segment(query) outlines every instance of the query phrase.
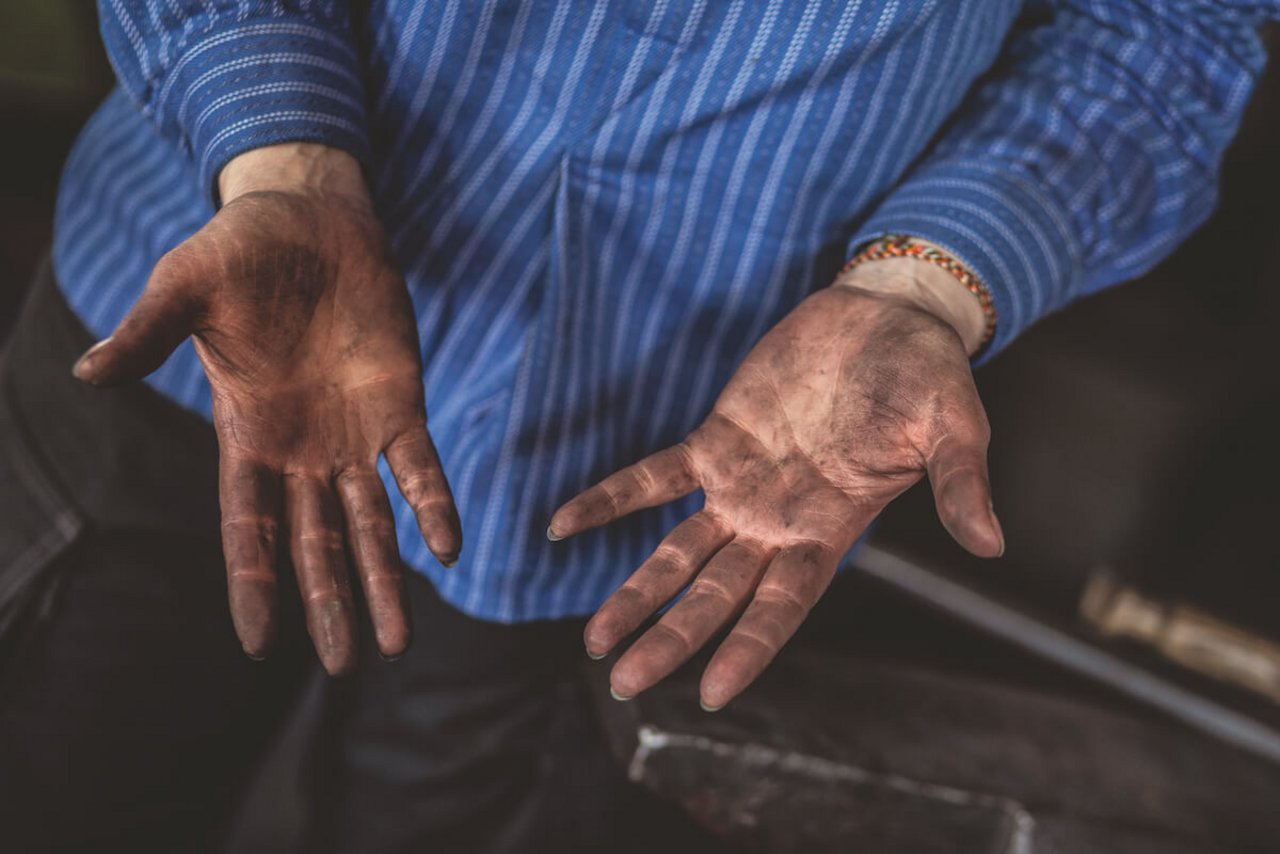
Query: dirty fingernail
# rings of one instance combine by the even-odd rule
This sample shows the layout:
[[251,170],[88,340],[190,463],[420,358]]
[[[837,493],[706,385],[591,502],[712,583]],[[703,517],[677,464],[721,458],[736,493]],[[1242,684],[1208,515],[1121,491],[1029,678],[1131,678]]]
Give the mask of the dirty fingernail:
[[552,531],[551,527],[547,527],[546,536],[548,540],[552,542],[556,542],[560,541],[564,538],[557,535]]
[[1001,556],[1005,553],[1006,544],[1001,525],[995,513],[993,504],[989,503],[988,507],[991,527],[997,539],[999,546],[997,557]]
[[84,379],[83,375],[92,356],[99,351],[113,339],[109,336],[93,345],[73,364],[72,375],[79,379]]

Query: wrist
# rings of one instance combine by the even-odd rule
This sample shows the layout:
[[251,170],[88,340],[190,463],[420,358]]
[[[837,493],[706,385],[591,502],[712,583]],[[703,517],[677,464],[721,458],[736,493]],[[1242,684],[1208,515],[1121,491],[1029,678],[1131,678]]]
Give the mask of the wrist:
[[972,356],[982,348],[988,336],[988,318],[981,301],[955,276],[936,264],[915,257],[888,257],[863,262],[843,270],[832,285],[904,300],[946,322],[961,339],[968,354]]
[[224,205],[245,194],[255,192],[295,192],[337,195],[367,200],[368,192],[359,162],[345,151],[316,143],[284,143],[250,150],[230,159],[218,175],[218,187],[221,201]]

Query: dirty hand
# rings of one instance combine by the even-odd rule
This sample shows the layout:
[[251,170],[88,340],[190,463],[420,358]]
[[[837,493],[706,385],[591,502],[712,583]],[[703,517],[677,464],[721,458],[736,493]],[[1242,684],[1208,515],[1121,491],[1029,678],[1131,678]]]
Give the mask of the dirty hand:
[[701,682],[701,702],[709,711],[723,706],[758,676],[802,623],[833,577],[839,561],[873,519],[888,503],[928,472],[941,522],[960,544],[978,556],[997,556],[1003,551],[1003,537],[991,505],[986,459],[988,424],[972,378],[968,357],[981,341],[984,319],[977,301],[944,271],[918,259],[887,259],[862,265],[801,303],[754,347],[701,425],[684,440],[610,476],[562,506],[551,520],[549,537],[560,539],[703,489],[705,507],[672,530],[648,560],[606,602],[586,627],[585,642],[590,655],[601,657],[688,586],[687,594],[625,652],[611,671],[612,692],[621,699],[632,697],[669,675],[736,617],[742,615],[708,664]]
[[207,225],[159,261],[143,294],[113,336],[95,346],[76,364],[75,375],[98,386],[141,378],[154,370],[190,335],[212,386],[214,423],[220,448],[220,496],[231,615],[246,654],[258,658],[268,654],[277,625],[277,542],[286,536],[313,643],[329,673],[349,671],[356,659],[356,617],[347,554],[355,561],[381,654],[392,658],[407,649],[411,634],[408,601],[390,504],[375,466],[383,454],[417,517],[426,543],[443,563],[455,561],[462,544],[454,502],[427,428],[417,331],[410,299],[373,211],[357,162],[344,153],[316,145],[290,143],[240,154],[223,169],[219,181],[224,205]]

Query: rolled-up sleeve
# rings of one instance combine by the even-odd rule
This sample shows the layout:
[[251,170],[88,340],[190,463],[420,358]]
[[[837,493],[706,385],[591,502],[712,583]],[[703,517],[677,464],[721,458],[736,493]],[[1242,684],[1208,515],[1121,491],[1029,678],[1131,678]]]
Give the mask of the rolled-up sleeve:
[[216,175],[230,159],[248,150],[282,142],[315,142],[346,150],[368,165],[368,145],[362,77],[345,4],[318,0],[312,2],[188,0],[98,0],[104,42],[123,89],[164,136],[181,148],[194,162],[204,191],[216,202]]
[[1280,3],[1183,0],[1053,0],[1029,5],[996,66],[980,81],[926,155],[865,222],[849,244],[852,251],[884,233],[909,233],[947,248],[971,268],[991,290],[1000,323],[984,359],[997,352],[1033,322],[1079,296],[1137,277],[1165,257],[1212,212],[1215,202],[1219,165],[1266,58],[1257,29],[1269,18],[1280,17]]

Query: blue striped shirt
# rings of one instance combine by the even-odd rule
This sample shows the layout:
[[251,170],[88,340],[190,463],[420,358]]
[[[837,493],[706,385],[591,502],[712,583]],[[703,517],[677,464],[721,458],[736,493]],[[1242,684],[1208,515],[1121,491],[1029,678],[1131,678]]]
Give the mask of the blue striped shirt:
[[[265,144],[301,140],[342,147],[361,159],[417,310],[430,421],[462,514],[466,544],[458,567],[442,571],[428,555],[411,514],[390,480],[403,556],[461,609],[483,618],[512,621],[589,613],[701,499],[696,496],[561,544],[543,535],[553,508],[596,479],[682,437],[699,423],[749,346],[808,293],[829,283],[851,248],[885,232],[911,232],[951,249],[989,284],[1000,316],[995,353],[1035,320],[1078,296],[1138,275],[1169,253],[1212,210],[1217,166],[1265,58],[1255,28],[1280,11],[1280,0],[946,0],[663,0],[580,3],[521,0],[100,0],[103,33],[121,84],[86,126],[66,166],[57,213],[55,263],[65,294],[91,331],[108,335],[139,294],[154,262],[213,216],[216,174],[233,155]],[[208,416],[211,392],[188,343],[149,382],[182,405]]]

